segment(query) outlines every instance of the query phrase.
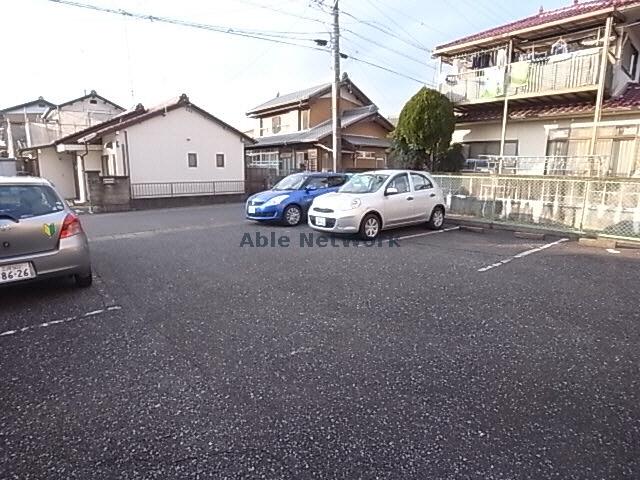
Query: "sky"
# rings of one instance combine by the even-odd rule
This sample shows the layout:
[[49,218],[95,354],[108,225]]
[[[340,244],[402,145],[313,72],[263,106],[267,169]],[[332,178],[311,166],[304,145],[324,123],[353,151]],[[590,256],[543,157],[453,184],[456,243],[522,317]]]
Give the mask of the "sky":
[[[3,30],[3,73],[0,77],[0,109],[42,96],[53,103],[62,103],[92,90],[126,108],[140,103],[149,107],[186,92],[192,102],[240,129],[254,127],[244,112],[274,96],[332,81],[332,55],[323,49],[317,50],[111,14],[65,5],[47,0],[0,0]],[[384,116],[397,116],[408,99],[426,83],[434,83],[436,65],[428,49],[457,38],[537,13],[541,3],[548,10],[571,4],[572,0],[341,0],[341,52],[395,71],[388,72],[349,58],[341,61],[341,68],[378,106]],[[332,20],[328,8],[334,0],[78,0],[82,3],[234,29],[276,32],[279,40],[314,46],[313,39],[328,39]]]

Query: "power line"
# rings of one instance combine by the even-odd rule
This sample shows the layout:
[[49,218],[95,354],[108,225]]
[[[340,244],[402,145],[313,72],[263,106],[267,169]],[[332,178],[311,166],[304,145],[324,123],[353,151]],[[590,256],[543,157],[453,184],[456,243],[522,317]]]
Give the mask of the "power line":
[[414,23],[418,24],[424,28],[424,29],[432,31],[438,33],[442,35],[448,35],[448,34],[430,25],[426,25],[423,21],[409,15],[400,9],[397,8],[392,5],[378,1],[379,4],[394,12],[399,16],[401,16],[409,20]]
[[283,10],[272,6],[257,4],[252,2],[248,0],[234,0],[237,2],[243,3],[254,7],[269,10],[280,13],[285,15],[294,17],[310,21],[321,23],[325,25],[329,25],[328,23],[319,19],[298,14],[296,14],[287,10]]
[[426,52],[431,53],[431,50],[421,45],[403,38],[399,36],[382,25],[378,22],[367,20],[363,20],[354,15],[349,12],[342,10],[343,14],[353,19],[359,23],[366,25],[374,29],[391,37],[401,41],[406,44],[412,47]]
[[354,60],[362,63],[394,74],[414,81],[419,83],[423,85],[427,83],[425,80],[421,80],[409,75],[398,72],[390,68],[382,66],[354,56],[346,54],[346,58],[349,59]]
[[379,47],[394,53],[405,58],[413,61],[421,65],[426,67],[435,69],[435,66],[429,65],[424,61],[395,49],[364,36],[357,33],[349,29],[343,29],[343,32],[346,32]]
[[[399,76],[408,79],[418,82],[424,85],[428,85],[435,88],[434,84],[425,80],[421,80],[413,74],[408,74],[399,72],[389,67],[372,62],[364,59],[360,57],[356,57],[349,54],[342,53],[342,58],[348,60],[352,60],[356,62],[362,63]],[[352,51],[359,55],[363,52],[357,48]]]
[[[397,34],[378,22],[371,20],[364,20],[349,12],[342,9],[341,13],[353,19],[358,23],[363,24],[384,34],[401,41],[406,44],[416,49],[431,53],[431,50],[425,47],[418,42],[414,41],[410,41],[397,35]],[[327,13],[327,11],[323,9],[321,5],[315,3],[310,5],[310,6],[318,9],[323,12]]]
[[317,46],[300,44],[281,39],[312,41],[315,40],[292,37],[282,34],[266,33],[256,30],[246,30],[200,23],[173,18],[133,12],[120,9],[115,9],[77,2],[70,0],[46,0],[50,2],[106,13],[124,16],[154,22],[164,23],[210,31],[243,37],[256,39],[321,51],[327,51]]
[[[115,9],[77,2],[70,0],[46,0],[50,2],[91,10],[98,12],[124,16],[154,22],[170,24],[220,33],[261,40],[279,44],[294,46],[327,53],[327,49],[318,46],[308,45],[283,40],[280,38],[290,38],[283,35],[275,39],[272,34],[257,33],[260,31],[254,30],[249,30],[235,29],[227,27],[205,24],[167,17],[144,14],[128,11],[121,9]],[[387,67],[365,60],[355,57],[347,55],[341,52],[342,56],[397,75],[424,84],[425,82],[409,75],[404,74]]]
[[393,24],[397,26],[408,38],[410,38],[423,48],[427,48],[410,33],[401,25],[392,18],[384,13],[372,0],[367,0],[368,3],[379,12]]
[[[485,10],[489,14],[489,18],[493,19],[498,18],[502,19],[499,21],[504,21],[509,18],[505,15],[503,11],[498,8],[493,6],[491,2],[486,4],[479,0],[474,0],[473,6],[479,6]],[[469,2],[464,2],[467,3],[471,8],[471,4]]]

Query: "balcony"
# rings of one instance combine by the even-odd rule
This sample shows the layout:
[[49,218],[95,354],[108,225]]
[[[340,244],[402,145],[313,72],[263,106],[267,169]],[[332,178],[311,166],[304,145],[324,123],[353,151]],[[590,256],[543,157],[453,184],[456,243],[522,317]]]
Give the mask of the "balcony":
[[467,71],[447,76],[441,85],[441,91],[457,106],[478,104],[503,101],[505,96],[510,100],[516,100],[537,97],[590,92],[595,93],[598,87],[602,48],[596,47],[562,54],[544,56],[534,59],[515,62],[504,66],[492,66],[485,68]]

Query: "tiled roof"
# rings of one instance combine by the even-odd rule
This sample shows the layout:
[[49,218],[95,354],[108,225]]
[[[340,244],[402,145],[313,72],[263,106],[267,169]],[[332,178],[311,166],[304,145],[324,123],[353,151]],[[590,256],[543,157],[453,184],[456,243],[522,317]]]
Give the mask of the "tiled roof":
[[343,140],[347,141],[353,145],[359,147],[368,147],[387,148],[391,148],[391,140],[387,138],[383,138],[363,136],[359,135],[346,134],[342,136]]
[[[515,107],[509,110],[509,119],[514,120],[585,115],[594,112],[594,102],[567,102],[548,105],[541,105],[522,107]],[[630,83],[621,95],[607,99],[603,103],[603,113],[614,113],[637,112],[640,107],[640,83]],[[498,120],[502,118],[502,107],[498,108],[488,108],[465,112],[456,119],[458,123],[487,121]]]
[[42,97],[39,97],[38,99],[9,107],[2,109],[0,109],[0,113],[4,113],[20,109],[34,105],[44,104],[47,107],[52,107],[56,105],[46,100]]
[[62,103],[57,105],[58,108],[78,102],[87,99],[99,99],[106,103],[110,104],[120,110],[122,111],[126,110],[124,108],[105,98],[98,94],[95,90],[91,90],[91,92],[82,96]]
[[525,29],[544,25],[553,22],[568,19],[576,16],[590,13],[605,9],[612,8],[618,9],[636,4],[640,5],[640,0],[594,0],[590,1],[574,1],[570,6],[548,11],[542,11],[535,15],[471,35],[461,38],[449,43],[435,47],[438,50],[479,40],[500,36],[507,36],[512,33]]
[[113,132],[142,122],[146,120],[163,114],[163,113],[183,107],[187,107],[196,111],[208,119],[231,131],[246,140],[247,144],[254,143],[253,139],[240,131],[192,103],[185,93],[180,96],[146,110],[140,103],[132,109],[123,112],[104,122],[84,129],[59,139],[51,144],[53,145],[65,143],[79,143],[90,142],[105,135]]
[[248,114],[265,110],[288,104],[302,102],[306,101],[315,96],[325,91],[331,89],[331,83],[324,83],[326,84],[319,85],[276,97],[262,104],[255,107],[248,112]]
[[[265,147],[269,146],[316,142],[332,133],[332,121],[328,120],[309,129],[293,133],[256,138],[256,143],[255,147]],[[342,126],[345,128],[358,122],[363,120],[369,116],[377,114],[378,110],[375,104],[345,111],[342,113]]]

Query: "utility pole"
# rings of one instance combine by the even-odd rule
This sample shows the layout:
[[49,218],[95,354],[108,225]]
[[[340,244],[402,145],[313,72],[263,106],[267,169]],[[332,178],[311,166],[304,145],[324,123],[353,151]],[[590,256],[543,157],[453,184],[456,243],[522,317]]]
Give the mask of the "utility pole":
[[339,6],[339,0],[334,0],[333,11],[333,31],[332,46],[333,60],[334,80],[332,88],[332,108],[333,130],[333,171],[338,172],[338,158],[342,164],[341,126],[340,103],[340,49]]

